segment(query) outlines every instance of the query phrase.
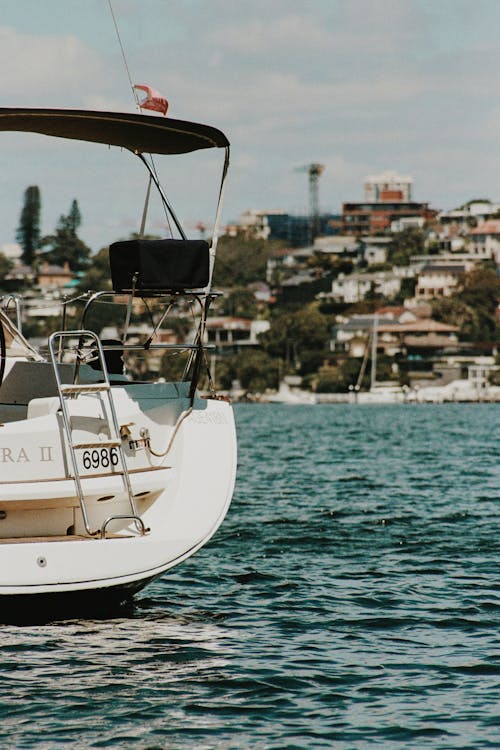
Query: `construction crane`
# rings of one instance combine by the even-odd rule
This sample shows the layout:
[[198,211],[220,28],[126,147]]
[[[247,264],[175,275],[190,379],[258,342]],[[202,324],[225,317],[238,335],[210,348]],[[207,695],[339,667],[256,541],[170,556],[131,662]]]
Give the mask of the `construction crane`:
[[317,163],[310,164],[296,168],[296,171],[307,172],[309,177],[309,231],[311,245],[314,241],[314,238],[320,233],[319,208],[319,178],[325,169],[324,165]]

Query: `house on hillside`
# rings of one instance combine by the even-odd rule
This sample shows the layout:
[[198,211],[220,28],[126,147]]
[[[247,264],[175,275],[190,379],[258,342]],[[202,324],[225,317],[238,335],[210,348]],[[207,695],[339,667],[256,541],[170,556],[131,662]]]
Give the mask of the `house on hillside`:
[[270,323],[266,320],[252,320],[247,318],[243,318],[228,316],[219,316],[217,317],[209,317],[206,322],[205,342],[209,344],[213,344],[219,349],[231,349],[236,350],[242,347],[259,347],[258,335],[270,329]]
[[458,230],[464,234],[468,234],[471,228],[478,226],[481,222],[486,222],[493,218],[500,210],[500,204],[492,202],[488,200],[473,200],[461,207],[444,212],[441,212],[438,216],[439,223],[445,231],[452,229]]
[[378,348],[391,356],[402,351],[406,356],[413,356],[426,357],[449,348],[455,348],[458,343],[459,327],[450,325],[428,318],[402,323],[394,323],[381,322],[378,326]]
[[368,237],[362,237],[360,241],[362,258],[369,266],[374,265],[381,265],[387,263],[388,257],[389,249],[393,241],[390,237]]
[[43,290],[56,289],[64,287],[70,284],[74,280],[74,275],[69,266],[69,262],[65,261],[63,266],[49,264],[48,261],[44,261],[38,270],[37,277],[37,285]]
[[455,291],[459,281],[466,271],[466,265],[462,264],[436,260],[426,264],[418,274],[415,295],[416,299],[432,299],[440,297],[448,297]]
[[469,251],[473,254],[482,258],[494,260],[497,265],[500,266],[500,219],[489,219],[470,231],[469,238]]
[[436,321],[430,318],[419,318],[405,308],[402,308],[401,314],[395,318],[381,307],[376,314],[353,315],[333,327],[330,347],[331,351],[347,353],[350,357],[362,357],[376,334],[378,351],[392,357],[398,354],[423,360],[447,349],[457,348],[459,328]]
[[336,301],[348,304],[352,304],[364,300],[367,294],[372,293],[386,297],[392,297],[398,293],[401,289],[402,277],[393,272],[385,271],[373,273],[353,273],[348,275],[340,274],[332,283],[330,292],[328,296]]
[[333,260],[349,260],[356,264],[359,260],[361,250],[359,240],[353,235],[334,235],[326,236],[316,237],[313,247],[313,251],[317,253],[326,255]]
[[[330,344],[330,350],[339,353],[346,353],[352,357],[363,357],[375,327],[376,314],[355,314],[347,318],[341,319],[333,326]],[[377,323],[392,323],[394,318],[389,315],[377,315]]]

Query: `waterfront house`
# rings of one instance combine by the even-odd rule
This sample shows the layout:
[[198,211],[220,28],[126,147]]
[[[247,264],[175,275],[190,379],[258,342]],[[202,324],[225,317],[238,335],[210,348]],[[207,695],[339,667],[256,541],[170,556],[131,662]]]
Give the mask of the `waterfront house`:
[[429,318],[405,322],[381,322],[378,327],[378,348],[384,351],[388,355],[393,356],[399,352],[403,352],[407,356],[416,356],[424,358],[432,355],[447,348],[457,348],[459,327],[446,324]]

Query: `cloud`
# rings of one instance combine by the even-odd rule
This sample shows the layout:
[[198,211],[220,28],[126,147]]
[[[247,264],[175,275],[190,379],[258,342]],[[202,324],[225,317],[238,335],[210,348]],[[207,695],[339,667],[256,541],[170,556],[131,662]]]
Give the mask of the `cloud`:
[[89,89],[104,78],[102,64],[95,51],[89,48],[73,34],[53,35],[40,35],[24,33],[8,26],[0,26],[0,68],[9,72],[0,78],[0,95],[3,102],[13,105],[26,104],[33,106],[48,105],[48,103],[70,104],[81,103],[82,96],[81,92]]
[[[247,206],[307,207],[307,183],[293,168],[316,160],[327,165],[320,186],[320,201],[327,209],[338,210],[342,201],[361,199],[363,176],[389,167],[415,176],[415,195],[444,207],[467,200],[468,189],[499,198],[496,177],[499,170],[499,114],[495,98],[499,53],[497,37],[498,4],[481,0],[472,5],[467,0],[341,0],[203,0],[149,0],[150,13],[137,0],[113,0],[133,82],[151,84],[170,100],[169,116],[212,123],[228,134],[232,144],[232,166],[227,194],[227,216],[233,218]],[[56,10],[66,8],[64,0],[51,0],[53,23],[45,22],[39,34],[23,15],[16,25],[11,12],[8,26],[0,27],[0,63],[9,73],[0,80],[0,94],[4,104],[57,105],[133,111],[134,105],[113,27],[101,1],[81,4],[77,20]],[[168,175],[187,208],[190,196],[181,168],[173,167]],[[211,218],[211,204],[201,202],[190,210],[195,218]],[[25,185],[33,182],[33,160],[26,159]],[[103,227],[111,211],[119,215],[110,190]],[[32,15],[44,13],[45,4],[31,2]],[[91,173],[85,195],[92,195]],[[129,206],[123,206],[123,215],[133,214]],[[102,182],[96,166],[94,180]],[[202,165],[199,182],[206,178]]]

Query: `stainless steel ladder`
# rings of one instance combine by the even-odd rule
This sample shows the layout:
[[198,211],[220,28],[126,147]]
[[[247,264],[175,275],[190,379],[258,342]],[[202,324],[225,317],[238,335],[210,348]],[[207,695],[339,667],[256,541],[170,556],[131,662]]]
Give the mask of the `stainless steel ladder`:
[[[143,536],[148,530],[137,511],[118,422],[104,354],[99,337],[94,332],[87,330],[66,330],[53,332],[50,336],[48,343],[61,409],[63,426],[69,450],[76,490],[86,531],[91,536],[105,537],[107,527],[113,520],[129,520],[134,522],[138,531]],[[90,448],[96,449],[101,448],[116,449],[120,466],[112,475],[121,475],[124,491],[130,504],[131,514],[108,516],[99,529],[92,530],[90,524],[76,452],[78,450]],[[73,430],[67,401],[76,398],[81,394],[98,393],[108,402],[101,400],[103,415],[110,439],[74,443],[73,438]],[[59,366],[64,352],[63,341],[65,339],[78,339],[73,384],[63,383]],[[100,383],[78,383],[79,369],[81,363],[85,361],[83,354],[84,348],[97,360],[104,379]]]

